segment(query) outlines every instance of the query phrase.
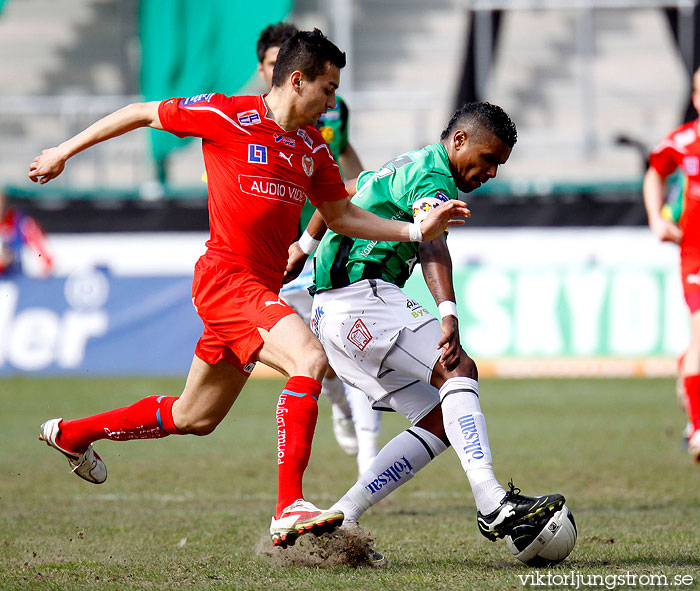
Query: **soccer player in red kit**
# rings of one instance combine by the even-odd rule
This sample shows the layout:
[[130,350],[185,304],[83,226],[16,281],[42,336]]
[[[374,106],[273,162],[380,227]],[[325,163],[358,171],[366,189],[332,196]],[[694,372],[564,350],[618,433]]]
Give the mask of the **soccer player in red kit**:
[[[688,451],[696,462],[700,462],[700,121],[696,119],[677,128],[668,134],[651,153],[649,167],[644,178],[643,193],[650,228],[659,239],[680,244],[681,273],[685,298],[689,309],[691,322],[690,342],[680,364],[680,378],[682,382],[690,427],[688,445]],[[681,207],[670,209],[664,207],[666,194],[665,187],[666,179],[679,168],[683,176],[680,199],[678,203]],[[700,113],[700,69],[694,73],[692,98],[695,109]]]
[[258,360],[289,377],[277,403],[278,449],[278,499],[270,530],[273,542],[284,547],[305,531],[320,532],[342,523],[342,512],[321,510],[303,499],[302,476],[308,463],[317,415],[317,400],[328,361],[319,342],[298,315],[278,297],[290,244],[295,240],[300,213],[307,196],[334,231],[366,239],[407,241],[437,238],[448,225],[463,223],[450,218],[469,215],[466,205],[451,201],[419,225],[381,219],[351,204],[337,166],[320,134],[313,126],[322,113],[333,106],[345,55],[318,30],[298,32],[281,47],[274,72],[272,89],[267,95],[234,97],[212,94],[130,105],[107,116],[59,146],[44,151],[30,166],[29,178],[44,184],[61,173],[68,158],[93,145],[142,126],[160,129],[182,136],[200,136],[208,179],[210,236],[206,252],[195,265],[192,300],[205,325],[181,397],[151,396],[129,406],[79,420],[51,419],[42,425],[40,438],[66,456],[78,476],[98,484],[106,479],[105,465],[93,449],[92,442],[106,438],[117,440],[158,438],[173,434],[209,435],[228,413]]

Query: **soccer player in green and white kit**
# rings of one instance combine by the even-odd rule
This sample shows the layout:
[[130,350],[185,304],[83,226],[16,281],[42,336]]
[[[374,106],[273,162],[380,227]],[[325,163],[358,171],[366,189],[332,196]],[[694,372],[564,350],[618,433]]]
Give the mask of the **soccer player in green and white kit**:
[[[513,526],[556,511],[565,503],[561,494],[527,497],[511,484],[507,493],[494,476],[485,420],[479,404],[477,366],[460,346],[451,263],[445,235],[429,242],[407,243],[359,240],[328,231],[318,247],[315,262],[315,288],[312,328],[323,345],[331,364],[342,379],[364,391],[375,407],[400,412],[413,424],[383,447],[369,468],[333,507],[345,513],[344,526],[353,527],[364,511],[408,480],[451,444],[456,451],[470,484],[476,502],[478,529],[491,541],[509,534]],[[468,193],[496,175],[499,166],[506,162],[517,139],[515,126],[500,107],[486,103],[469,103],[455,113],[438,142],[396,158],[375,172],[363,172],[357,180],[357,193],[352,202],[384,218],[409,221],[422,219],[431,208],[458,196],[458,189]],[[418,261],[441,315],[440,321],[400,290]],[[318,239],[321,227],[314,219],[306,231]]]

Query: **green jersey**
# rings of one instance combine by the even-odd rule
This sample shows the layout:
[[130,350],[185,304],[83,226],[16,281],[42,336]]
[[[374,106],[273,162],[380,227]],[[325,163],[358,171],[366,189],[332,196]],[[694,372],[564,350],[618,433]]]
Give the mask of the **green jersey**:
[[[375,171],[365,171],[358,178],[358,191],[352,202],[382,218],[403,221],[413,221],[413,206],[419,199],[430,198],[445,201],[458,198],[458,191],[449,167],[447,151],[441,143],[436,143],[419,150],[403,154]],[[342,287],[364,279],[380,279],[403,287],[419,257],[418,244],[410,242],[371,241],[343,236],[328,230],[316,251],[314,281],[317,292]]]

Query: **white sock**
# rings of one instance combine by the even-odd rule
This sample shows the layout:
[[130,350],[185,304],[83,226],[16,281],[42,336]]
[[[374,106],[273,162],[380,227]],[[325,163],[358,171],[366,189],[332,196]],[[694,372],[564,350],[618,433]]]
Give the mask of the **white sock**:
[[471,486],[477,508],[482,514],[487,515],[497,508],[505,495],[505,491],[495,478],[485,419],[480,407],[478,395],[478,384],[474,379],[463,377],[449,378],[439,390],[445,431],[452,446],[458,456]]
[[352,413],[346,397],[343,383],[337,376],[332,378],[323,378],[322,383],[322,393],[324,394],[334,407],[334,413],[336,407],[343,417],[351,417]]
[[357,521],[368,508],[409,480],[435,457],[448,447],[436,436],[424,429],[414,426],[396,436],[381,449],[370,467],[332,508],[342,510],[347,522]]
[[372,409],[370,401],[364,393],[358,389],[345,384],[345,394],[352,410],[352,415],[358,446],[357,461],[359,474],[362,475],[371,465],[379,450],[380,418],[381,413]]

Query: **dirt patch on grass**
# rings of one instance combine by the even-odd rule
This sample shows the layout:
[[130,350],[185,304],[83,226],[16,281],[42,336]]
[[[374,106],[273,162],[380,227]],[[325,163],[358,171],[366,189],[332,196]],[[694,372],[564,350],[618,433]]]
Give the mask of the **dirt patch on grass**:
[[285,549],[273,546],[269,537],[260,540],[256,547],[256,552],[276,566],[305,566],[324,567],[339,566],[362,567],[374,567],[378,566],[371,547],[373,539],[370,533],[360,527],[351,529],[341,528],[331,533],[327,533],[317,536],[310,534],[305,534],[299,537],[294,546],[290,546]]

